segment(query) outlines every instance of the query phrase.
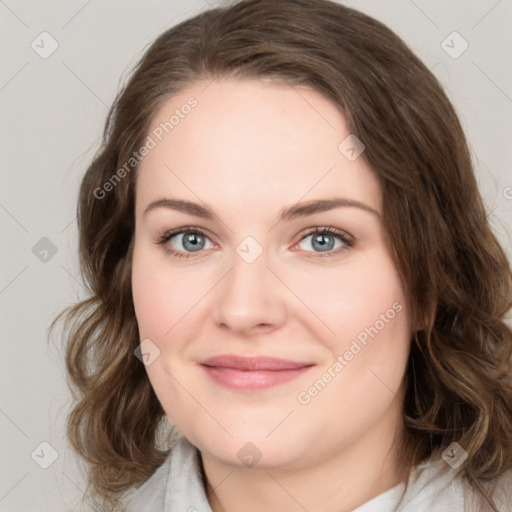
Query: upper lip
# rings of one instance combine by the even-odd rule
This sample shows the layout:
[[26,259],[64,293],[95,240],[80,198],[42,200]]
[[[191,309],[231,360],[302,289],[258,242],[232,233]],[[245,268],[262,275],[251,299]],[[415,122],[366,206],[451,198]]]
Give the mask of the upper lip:
[[257,357],[252,357],[233,355],[228,354],[211,357],[200,362],[201,365],[216,367],[223,367],[249,371],[266,370],[279,370],[296,369],[312,365],[314,363],[293,361],[272,357],[263,356]]

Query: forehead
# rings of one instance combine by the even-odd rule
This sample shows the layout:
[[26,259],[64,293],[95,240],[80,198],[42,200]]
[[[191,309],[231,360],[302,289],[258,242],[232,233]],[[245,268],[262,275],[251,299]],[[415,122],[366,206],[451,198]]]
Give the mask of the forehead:
[[196,82],[167,100],[153,118],[149,132],[153,147],[141,162],[137,184],[137,209],[141,208],[158,196],[173,195],[196,201],[200,199],[214,206],[233,205],[241,216],[244,210],[253,212],[264,196],[267,205],[275,203],[276,208],[299,201],[341,195],[365,202],[380,212],[380,189],[376,178],[362,156],[351,162],[340,149],[340,145],[350,134],[344,116],[334,103],[316,91],[306,87],[294,86],[263,80],[247,80],[220,79]]

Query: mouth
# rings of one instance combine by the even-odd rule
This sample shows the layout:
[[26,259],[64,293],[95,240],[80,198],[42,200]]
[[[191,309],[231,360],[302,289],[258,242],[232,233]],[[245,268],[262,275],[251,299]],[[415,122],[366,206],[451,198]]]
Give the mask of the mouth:
[[295,379],[313,367],[315,363],[292,361],[270,357],[245,357],[233,355],[224,355],[210,358],[198,363],[213,382],[224,387],[240,390],[250,391],[266,389]]

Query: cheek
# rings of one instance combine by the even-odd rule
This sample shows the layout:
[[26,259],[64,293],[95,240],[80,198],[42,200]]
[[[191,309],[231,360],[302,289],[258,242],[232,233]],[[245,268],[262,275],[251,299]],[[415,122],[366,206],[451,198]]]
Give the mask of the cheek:
[[188,313],[204,294],[207,289],[206,284],[200,287],[196,284],[201,281],[197,276],[192,277],[187,270],[171,270],[165,263],[165,257],[143,248],[139,250],[135,247],[132,270],[132,292],[135,311],[141,337],[153,338],[157,340],[163,340],[180,320]]
[[[309,308],[312,321],[311,326],[315,325],[315,331],[324,333],[323,339],[333,347],[351,340],[377,322],[377,328],[382,326],[381,315],[385,315],[387,319],[391,318],[391,322],[386,322],[386,330],[399,316],[401,322],[407,315],[404,296],[400,279],[393,263],[384,250],[380,248],[357,257],[332,268],[316,272],[290,274],[289,279],[293,284],[293,289]],[[401,309],[400,314],[396,314],[396,309]]]
[[335,334],[327,332],[321,339],[330,352],[323,366],[297,396],[305,417],[316,417],[323,423],[327,410],[334,426],[325,428],[326,436],[329,431],[334,437],[342,431],[347,440],[357,436],[359,432],[377,421],[392,405],[399,393],[408,358],[410,342],[409,316],[400,279],[392,262],[382,253],[376,251],[372,256],[358,261],[357,265],[347,265],[346,272],[338,268],[329,279],[323,278],[323,295],[316,287],[312,287],[309,296],[310,301]]
[[[185,297],[180,292],[186,284],[186,272],[171,272],[165,270],[165,261],[155,252],[136,245],[134,251],[132,270],[132,290],[135,312],[141,341],[148,339],[158,347],[159,354],[152,363],[146,366],[146,371],[154,391],[167,414],[176,425],[181,425],[179,411],[187,409],[187,415],[193,414],[186,406],[186,397],[180,391],[180,387],[173,376],[176,374],[175,361],[169,359],[170,355],[180,354],[185,343],[184,337],[180,338],[180,329],[182,325],[179,321],[190,308]],[[178,380],[185,381],[181,375]],[[172,339],[173,343],[168,342]]]
[[[369,409],[359,410],[362,416],[382,413],[382,409],[399,390],[409,353],[411,331],[409,325],[409,315],[400,278],[392,261],[384,250],[378,249],[365,254],[364,258],[355,259],[329,273],[316,273],[314,283],[304,279],[300,282],[308,305],[318,318],[314,318],[310,324],[315,331],[317,339],[321,340],[328,350],[328,355],[318,376],[327,371],[328,390],[316,404],[322,411],[337,396],[344,396],[342,410],[344,414],[353,414],[363,403],[372,404]],[[323,389],[323,385],[318,385],[318,390]]]
[[149,261],[138,258],[134,253],[134,258],[132,272],[132,291],[135,311],[141,339],[145,338],[156,339],[160,338],[165,331],[169,328],[169,320],[163,313],[166,308],[172,309],[172,304],[169,304],[166,289],[161,280],[158,279],[159,269]]

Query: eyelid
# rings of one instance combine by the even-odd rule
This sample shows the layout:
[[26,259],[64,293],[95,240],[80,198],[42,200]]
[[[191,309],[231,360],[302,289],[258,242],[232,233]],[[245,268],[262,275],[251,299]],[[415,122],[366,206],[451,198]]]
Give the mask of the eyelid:
[[340,237],[340,238],[344,238],[348,240],[354,240],[354,237],[345,231],[331,226],[316,226],[308,229],[302,236],[301,240],[307,236],[317,233],[322,234],[327,234]]
[[159,237],[160,242],[166,241],[174,236],[185,233],[196,233],[206,237],[211,240],[211,237],[207,230],[200,228],[196,226],[183,226],[183,227],[172,229],[166,231],[161,235]]

